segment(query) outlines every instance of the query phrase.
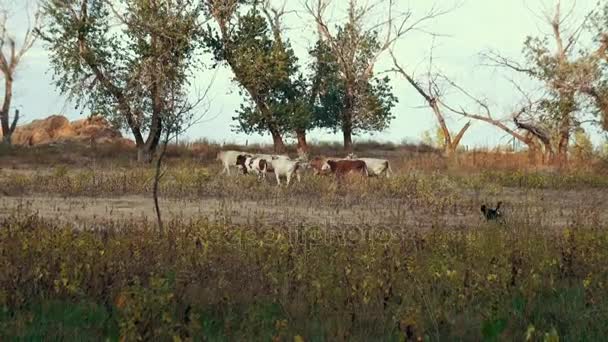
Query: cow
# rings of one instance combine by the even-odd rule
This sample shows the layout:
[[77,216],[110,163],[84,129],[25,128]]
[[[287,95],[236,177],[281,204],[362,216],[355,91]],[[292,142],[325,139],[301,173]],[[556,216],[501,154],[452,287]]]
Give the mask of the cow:
[[223,169],[221,173],[226,173],[230,176],[230,166],[238,167],[237,161],[237,157],[241,155],[248,156],[246,152],[237,151],[233,150],[229,150],[227,151],[221,151],[217,153],[216,159],[221,161],[223,165]]
[[289,156],[285,155],[267,154],[253,154],[253,156],[257,158],[261,158],[266,160],[270,162],[271,160],[282,159],[289,159]]
[[312,169],[314,174],[317,175],[321,173],[322,173],[322,168],[325,163],[328,159],[321,157],[316,156],[318,157],[316,157],[309,161],[308,166]]
[[353,160],[359,160],[364,161],[366,165],[370,176],[379,176],[386,173],[386,178],[389,178],[392,173],[392,169],[391,169],[389,161],[385,159],[369,158],[359,158],[351,152],[346,159]]
[[367,167],[365,162],[358,160],[349,160],[345,159],[341,160],[333,160],[329,159],[324,163],[322,167],[322,171],[329,171],[338,177],[342,177],[350,173],[359,173],[365,176],[369,176]]
[[299,183],[301,180],[301,175],[302,167],[299,161],[283,158],[279,158],[271,161],[272,167],[274,171],[278,186],[281,186],[280,179],[281,175],[286,177],[287,186],[290,184],[290,180],[293,176],[295,174]]
[[269,168],[269,164],[265,159],[261,158],[254,157],[242,155],[237,156],[237,165],[243,170],[244,174],[252,173],[257,175],[259,180],[265,177],[266,172],[272,172],[273,170]]
[[323,169],[323,167],[328,160],[332,160],[336,161],[341,160],[345,160],[345,158],[329,158],[317,156],[318,157],[315,157],[307,163],[306,162],[307,167],[311,168],[312,169],[314,174],[316,175],[329,173],[331,169],[325,168],[327,169]]

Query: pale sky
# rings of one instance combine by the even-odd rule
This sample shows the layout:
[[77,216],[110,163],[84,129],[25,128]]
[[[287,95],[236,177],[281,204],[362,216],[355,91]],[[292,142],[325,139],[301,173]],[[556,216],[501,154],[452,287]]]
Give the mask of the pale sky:
[[[450,13],[426,24],[425,29],[445,35],[437,39],[434,55],[435,64],[444,73],[478,96],[487,98],[498,116],[515,108],[522,99],[506,79],[509,73],[483,66],[479,54],[492,48],[510,57],[519,58],[526,35],[538,35],[546,29],[537,16],[544,4],[552,6],[553,0],[464,0],[462,6]],[[62,114],[71,119],[76,119],[89,113],[85,108],[83,115],[60,95],[52,83],[52,73],[43,44],[39,42],[25,58],[17,73],[14,88],[15,95],[13,105],[21,108],[24,123],[53,114]],[[187,136],[191,139],[206,138],[213,141],[242,143],[246,141],[268,143],[272,142],[269,136],[247,135],[231,132],[232,118],[242,99],[238,94],[238,85],[231,81],[232,75],[230,69],[222,68],[217,71],[211,94],[212,99],[211,112],[206,120],[188,131]],[[391,74],[393,89],[400,102],[393,110],[396,118],[386,131],[354,137],[355,141],[371,138],[382,141],[418,141],[425,130],[434,129],[436,121],[432,113],[411,86],[402,80],[400,76]],[[419,74],[426,72],[431,40],[427,34],[415,33],[400,40],[395,50],[401,64],[409,71]],[[289,6],[303,10],[288,17],[287,24],[290,39],[299,57],[303,60],[308,57],[306,52],[316,37],[316,33],[308,15],[301,6],[299,0],[289,0]],[[470,146],[490,146],[500,143],[506,143],[510,138],[501,131],[482,122],[473,122],[473,126],[465,136],[463,143]],[[431,2],[427,0],[403,0],[403,5],[409,4],[416,18],[422,15]],[[320,131],[309,133],[309,140],[330,140],[341,141],[341,133],[335,135]],[[577,13],[585,13],[594,8],[597,0],[577,0],[576,7]],[[26,25],[18,22],[22,15],[16,15],[9,18],[9,27],[18,37]],[[214,71],[202,71],[194,82],[200,87],[205,87]],[[453,105],[474,109],[468,100],[453,95],[450,99]],[[390,57],[387,53],[377,64],[376,73],[390,68]],[[451,130],[456,131],[467,121],[461,118],[454,117],[448,120]],[[454,0],[436,0],[439,6],[452,7]],[[573,0],[562,0],[562,7],[568,9],[573,6]]]

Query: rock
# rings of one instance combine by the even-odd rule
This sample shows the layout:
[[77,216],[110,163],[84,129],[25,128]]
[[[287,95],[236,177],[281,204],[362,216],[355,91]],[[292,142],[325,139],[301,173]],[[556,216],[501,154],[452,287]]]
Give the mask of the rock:
[[92,116],[87,118],[74,121],[70,123],[64,116],[58,115],[53,115],[43,119],[35,120],[28,124],[19,126],[13,134],[12,140],[13,144],[29,146],[51,144],[60,142],[91,143],[105,144],[108,143],[116,143],[130,147],[135,145],[131,140],[123,138],[119,130],[113,127],[105,118],[98,116]]

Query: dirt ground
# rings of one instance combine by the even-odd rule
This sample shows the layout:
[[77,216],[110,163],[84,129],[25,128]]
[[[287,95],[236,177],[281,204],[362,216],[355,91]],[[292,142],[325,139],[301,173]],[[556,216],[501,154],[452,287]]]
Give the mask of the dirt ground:
[[[163,216],[167,219],[178,217],[185,219],[205,217],[212,221],[218,221],[236,224],[278,224],[328,226],[363,225],[426,228],[437,226],[463,228],[483,222],[478,206],[480,194],[463,194],[463,204],[437,213],[428,208],[419,208],[403,201],[387,200],[353,206],[324,206],[301,201],[286,201],[279,203],[275,201],[255,201],[206,198],[182,200],[160,199]],[[571,191],[504,189],[501,197],[505,203],[504,211],[506,217],[524,223],[560,228],[576,223],[593,225],[608,223],[608,192],[601,190],[575,190]],[[92,197],[54,197],[41,194],[16,197],[0,196],[0,217],[5,217],[18,210],[33,211],[44,217],[61,219],[73,223],[79,223],[123,219],[138,219],[155,220],[152,197],[142,195],[106,198]]]

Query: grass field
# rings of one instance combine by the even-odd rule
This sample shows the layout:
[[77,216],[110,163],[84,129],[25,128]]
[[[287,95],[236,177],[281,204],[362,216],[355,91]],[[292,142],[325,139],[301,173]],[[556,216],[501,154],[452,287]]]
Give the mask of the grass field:
[[[526,155],[483,152],[464,153],[450,161],[425,148],[371,145],[360,147],[358,155],[390,158],[395,176],[389,179],[355,179],[340,185],[330,178],[306,175],[301,183],[279,188],[271,181],[263,184],[248,176],[217,176],[220,167],[213,159],[218,146],[203,144],[170,147],[160,192],[166,230],[158,231],[151,196],[153,168],[132,163],[128,151],[50,148],[4,151],[0,180],[0,304],[0,340],[266,340],[325,341],[348,340],[489,340],[580,341],[603,340],[608,334],[608,268],[608,165],[603,161],[573,161],[569,169],[557,169],[531,164]],[[504,201],[505,225],[483,220],[479,206]],[[313,154],[334,155],[333,146],[314,146]]]

